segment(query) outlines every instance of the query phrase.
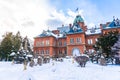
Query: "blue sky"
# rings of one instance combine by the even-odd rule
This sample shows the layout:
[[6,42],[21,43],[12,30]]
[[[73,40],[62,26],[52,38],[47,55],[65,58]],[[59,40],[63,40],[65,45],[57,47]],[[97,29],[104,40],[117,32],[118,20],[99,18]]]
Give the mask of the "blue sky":
[[40,34],[43,30],[47,30],[48,28],[51,30],[55,29],[63,24],[67,26],[67,24],[68,26],[71,22],[72,24],[75,17],[78,13],[75,12],[76,8],[79,8],[79,13],[84,19],[85,23],[89,29],[95,26],[95,24],[98,28],[100,23],[105,23],[113,20],[113,16],[115,16],[115,18],[120,18],[120,5],[119,7],[120,1],[118,0],[0,0],[0,39],[2,38],[2,34],[3,36],[6,32],[10,32],[17,33],[17,31],[20,31],[22,36],[25,37],[26,35],[32,39],[36,36]]
[[98,25],[100,23],[104,23],[108,21],[111,21],[113,18],[113,16],[120,18],[120,5],[119,7],[120,1],[118,0],[51,0],[49,1],[51,5],[57,9],[58,11],[61,10],[64,12],[65,15],[67,11],[67,9],[72,9],[70,10],[75,11],[75,10],[78,6],[79,10],[83,10],[82,16],[83,15],[85,21],[87,21],[87,25],[92,24],[90,23],[95,23],[93,24]]

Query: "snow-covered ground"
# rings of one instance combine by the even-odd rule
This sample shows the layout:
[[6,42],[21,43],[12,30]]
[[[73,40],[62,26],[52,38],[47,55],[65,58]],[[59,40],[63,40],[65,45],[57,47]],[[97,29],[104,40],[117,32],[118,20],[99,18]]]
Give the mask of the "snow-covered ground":
[[97,64],[94,64],[90,62],[87,63],[85,68],[83,68],[79,67],[77,63],[75,61],[73,64],[71,59],[64,59],[64,61],[62,62],[54,62],[54,66],[52,65],[52,61],[51,63],[43,64],[42,66],[38,66],[38,65],[31,68],[32,67],[27,66],[27,70],[23,70],[23,65],[21,64],[14,64],[13,66],[12,62],[0,62],[0,80],[120,80],[120,66],[118,65],[113,65],[101,66]]

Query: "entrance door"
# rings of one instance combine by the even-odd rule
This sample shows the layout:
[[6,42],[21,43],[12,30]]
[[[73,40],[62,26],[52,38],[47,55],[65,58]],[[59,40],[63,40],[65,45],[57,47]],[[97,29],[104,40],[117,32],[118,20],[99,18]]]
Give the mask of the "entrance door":
[[72,55],[75,56],[80,56],[80,50],[78,48],[74,48],[72,51]]

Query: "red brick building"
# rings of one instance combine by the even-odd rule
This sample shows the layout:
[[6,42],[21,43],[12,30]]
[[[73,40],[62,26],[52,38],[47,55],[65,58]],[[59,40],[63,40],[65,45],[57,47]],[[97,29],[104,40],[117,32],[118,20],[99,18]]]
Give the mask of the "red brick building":
[[83,18],[79,15],[77,15],[73,23],[68,26],[66,26],[58,27],[57,30],[49,31],[51,30],[43,31],[41,34],[34,38],[34,53],[35,55],[50,56],[50,57],[55,56],[65,56],[65,55],[69,56],[74,55],[72,56],[83,54],[85,50],[90,51],[88,52],[93,52],[94,50],[92,46],[94,45],[97,40],[98,37],[102,34],[104,34],[112,30],[112,31],[117,30],[119,30],[120,32],[120,23],[119,19],[113,19],[113,21],[111,22],[109,22],[105,24],[100,24],[100,28],[96,28],[96,27],[91,29],[87,29],[87,27],[84,22]]

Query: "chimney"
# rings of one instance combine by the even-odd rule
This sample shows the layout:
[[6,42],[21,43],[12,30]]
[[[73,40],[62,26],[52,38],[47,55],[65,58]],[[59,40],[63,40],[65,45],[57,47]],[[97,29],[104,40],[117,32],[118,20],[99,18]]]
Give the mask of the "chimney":
[[103,27],[102,24],[100,24],[100,28],[102,31]]
[[62,24],[62,27],[64,27],[64,24]]
[[85,30],[83,31],[87,31],[87,26],[85,26]]
[[69,24],[70,29],[72,26],[72,24]]
[[111,23],[109,22],[107,22],[106,25],[107,26]]

